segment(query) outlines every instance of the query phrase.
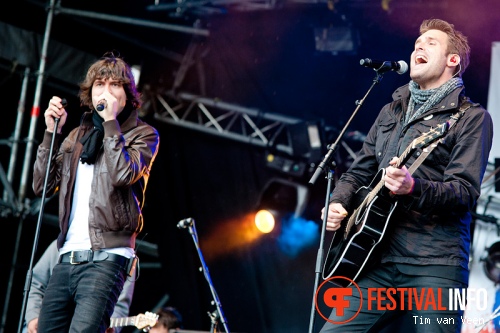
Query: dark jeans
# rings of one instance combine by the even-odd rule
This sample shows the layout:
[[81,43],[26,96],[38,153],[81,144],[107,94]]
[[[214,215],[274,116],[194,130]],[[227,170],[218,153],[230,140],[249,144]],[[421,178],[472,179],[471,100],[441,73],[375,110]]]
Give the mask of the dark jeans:
[[102,261],[73,265],[66,263],[60,263],[55,266],[44,296],[41,312],[39,317],[38,328],[38,333],[89,333],[104,332],[109,327],[111,315],[123,287],[125,279],[125,271],[117,264],[110,261]]
[[[429,307],[419,307],[413,296],[410,308],[406,294],[403,302],[399,295],[393,297],[396,301],[382,300],[381,307],[372,299],[378,295],[371,290],[371,302],[368,301],[368,288],[380,288],[384,291],[388,288],[416,288],[420,300],[422,288],[428,291],[432,289],[437,304],[439,292],[440,296],[439,304],[448,307],[449,288],[465,288],[466,286],[459,282],[452,280],[438,277],[403,274],[394,264],[385,264],[377,267],[357,281],[363,295],[362,306],[358,315],[354,316],[359,308],[359,291],[353,286],[352,296],[349,296],[349,307],[344,309],[343,315],[339,316],[334,308],[328,319],[336,323],[326,322],[319,333],[331,333],[335,332],[344,333],[374,333],[379,332],[398,317],[405,316],[405,328],[391,331],[395,332],[440,333],[444,332],[451,333],[459,333],[461,329],[461,316],[464,311],[456,310],[442,310]],[[422,304],[426,302],[425,297]]]

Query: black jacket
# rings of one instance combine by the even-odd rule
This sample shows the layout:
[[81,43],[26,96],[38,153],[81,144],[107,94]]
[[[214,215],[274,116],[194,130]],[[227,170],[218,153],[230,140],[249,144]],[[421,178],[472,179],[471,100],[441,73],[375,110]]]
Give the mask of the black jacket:
[[[476,104],[467,110],[463,116],[446,134],[443,139],[413,174],[415,185],[413,192],[406,196],[397,196],[398,205],[390,219],[388,231],[384,237],[384,250],[381,261],[415,265],[441,265],[457,267],[458,270],[467,271],[470,242],[470,227],[471,217],[470,210],[474,207],[479,196],[482,179],[487,165],[493,134],[493,126],[491,116],[484,108]],[[348,210],[352,210],[351,200],[356,191],[362,186],[368,186],[379,170],[388,166],[391,159],[400,155],[418,137],[450,119],[451,115],[457,111],[464,92],[464,88],[458,88],[415,121],[403,127],[403,119],[408,106],[410,94],[407,84],[394,92],[392,102],[384,106],[370,130],[360,152],[348,171],[342,174],[331,196],[331,202],[341,202]],[[421,152],[422,147],[414,151],[405,165],[409,168]]]

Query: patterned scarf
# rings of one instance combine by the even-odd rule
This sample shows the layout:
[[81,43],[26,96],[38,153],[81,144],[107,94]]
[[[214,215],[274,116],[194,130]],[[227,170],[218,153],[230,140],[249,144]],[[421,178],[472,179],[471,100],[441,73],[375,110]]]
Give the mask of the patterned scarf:
[[[426,90],[421,90],[417,83],[411,80],[409,84],[409,88],[411,95],[409,104],[404,123],[405,126],[416,119],[437,104],[442,101],[442,99],[454,90],[464,85],[462,79],[458,77],[449,80],[438,88]],[[415,110],[415,105],[421,105],[420,107]]]

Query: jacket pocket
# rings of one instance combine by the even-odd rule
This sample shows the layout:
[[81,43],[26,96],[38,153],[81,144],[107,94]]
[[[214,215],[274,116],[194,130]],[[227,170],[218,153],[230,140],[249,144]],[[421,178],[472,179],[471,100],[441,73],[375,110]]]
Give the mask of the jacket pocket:
[[434,117],[428,120],[422,120],[412,126],[408,134],[415,139],[423,139],[427,133],[427,138],[434,138],[434,140],[417,149],[421,152],[424,149],[432,144],[432,142],[437,143],[437,147],[428,155],[423,163],[427,165],[437,166],[440,168],[448,163],[450,158],[449,134],[446,128],[444,132],[438,129],[449,119],[446,117]]
[[386,118],[387,119],[382,119],[378,125],[378,129],[377,138],[375,145],[375,149],[377,161],[380,164],[384,156],[384,155],[388,153],[388,145],[391,139],[396,123],[394,119],[390,119]]

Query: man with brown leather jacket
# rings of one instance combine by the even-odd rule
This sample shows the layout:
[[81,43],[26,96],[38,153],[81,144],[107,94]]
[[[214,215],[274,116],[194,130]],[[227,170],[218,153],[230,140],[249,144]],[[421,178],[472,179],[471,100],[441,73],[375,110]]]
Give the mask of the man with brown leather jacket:
[[[156,129],[137,118],[141,102],[130,67],[122,58],[108,53],[89,67],[86,77],[80,85],[79,97],[82,105],[90,109],[82,117],[80,125],[71,131],[61,144],[61,132],[68,116],[62,99],[56,96],[52,97],[44,114],[46,129],[42,143],[38,147],[34,170],[33,187],[35,194],[42,195],[48,161],[51,157],[46,193],[50,196],[59,191],[59,216],[60,232],[57,243],[60,255],[59,262],[55,267],[46,290],[38,323],[38,332],[105,332],[110,323],[110,318],[125,281],[135,263],[135,240],[143,225],[142,210],[145,192],[153,163],[159,149],[159,135]],[[54,135],[54,154],[49,157],[51,140]]]

